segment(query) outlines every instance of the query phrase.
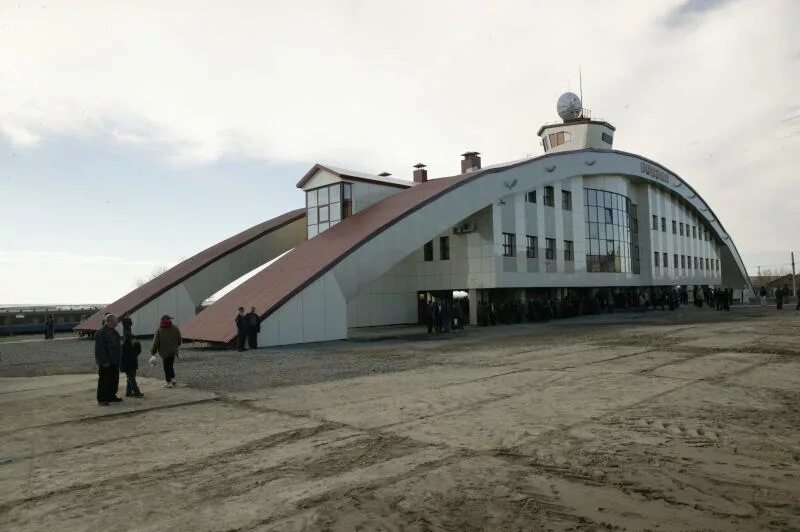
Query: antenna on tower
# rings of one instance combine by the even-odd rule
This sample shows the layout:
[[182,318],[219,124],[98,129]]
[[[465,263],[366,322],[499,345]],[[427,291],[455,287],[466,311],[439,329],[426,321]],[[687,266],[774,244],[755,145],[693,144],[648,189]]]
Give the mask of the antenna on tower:
[[582,76],[581,69],[579,66],[579,88],[580,96],[579,94],[582,104],[584,101],[584,99],[582,91]]

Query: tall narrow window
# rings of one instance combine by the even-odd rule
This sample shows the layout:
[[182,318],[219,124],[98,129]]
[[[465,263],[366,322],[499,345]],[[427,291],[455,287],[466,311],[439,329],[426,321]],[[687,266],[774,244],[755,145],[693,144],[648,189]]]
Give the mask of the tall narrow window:
[[440,237],[440,260],[450,260],[450,250],[449,237]]
[[667,231],[666,226],[666,219],[667,218],[663,217],[661,219],[661,230],[662,232],[666,232]]
[[533,259],[537,258],[538,241],[538,237],[529,235],[526,238],[526,252],[527,258]]
[[572,197],[570,191],[562,190],[562,209],[570,211],[572,210]]
[[682,221],[680,224],[679,222],[679,234],[680,236],[684,236],[684,225]]
[[555,239],[550,238],[546,238],[546,260],[555,260],[556,247],[556,243]]
[[668,268],[668,255],[667,253],[663,253],[662,256],[662,263],[664,268]]
[[554,187],[550,186],[544,186],[544,206],[554,207]]
[[710,259],[708,258],[705,259],[705,264],[706,270],[710,270]]
[[693,258],[694,270],[698,270],[698,257],[694,256],[696,257]]
[[681,267],[684,271],[686,268],[686,257],[685,255],[681,255]]
[[696,239],[697,237],[697,228],[696,226],[692,226],[692,238]]
[[564,261],[574,261],[574,245],[573,241],[569,241],[565,240],[564,243]]
[[660,253],[658,252],[654,252],[654,265],[656,268],[660,267],[659,261],[660,257]]
[[658,216],[654,214],[653,216],[652,214],[652,230],[658,230]]
[[526,195],[526,201],[529,203],[537,204],[537,195],[536,190],[531,190],[533,191],[529,191]]
[[679,267],[679,258],[678,254],[674,254],[673,261],[673,266],[676,271]]
[[428,262],[432,262],[434,253],[433,252],[433,241],[430,241],[424,245],[424,261]]
[[677,234],[677,222],[676,220],[672,220],[672,234]]
[[510,233],[503,233],[503,255],[507,257],[515,257],[515,235]]

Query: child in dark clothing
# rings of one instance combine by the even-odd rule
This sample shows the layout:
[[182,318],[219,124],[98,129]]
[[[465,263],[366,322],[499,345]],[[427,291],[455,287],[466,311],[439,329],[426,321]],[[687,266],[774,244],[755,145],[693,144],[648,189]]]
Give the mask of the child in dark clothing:
[[136,375],[138,368],[138,357],[141,352],[141,344],[135,339],[130,330],[125,330],[122,345],[122,355],[120,365],[120,371],[124,372],[127,377],[126,396],[140,398],[144,397],[140,390],[136,381]]

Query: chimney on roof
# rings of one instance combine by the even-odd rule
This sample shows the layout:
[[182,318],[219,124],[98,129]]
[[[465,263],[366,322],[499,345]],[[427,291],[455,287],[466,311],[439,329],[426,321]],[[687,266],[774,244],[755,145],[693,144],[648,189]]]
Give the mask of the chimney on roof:
[[413,181],[416,183],[423,183],[427,181],[427,170],[425,170],[426,165],[422,163],[417,163],[414,167],[415,169],[413,173]]
[[464,158],[461,162],[461,168],[462,174],[468,173],[477,170],[481,169],[481,158],[479,152],[469,151],[462,154]]
[[391,173],[385,171],[377,175],[380,177],[386,177],[391,176]]

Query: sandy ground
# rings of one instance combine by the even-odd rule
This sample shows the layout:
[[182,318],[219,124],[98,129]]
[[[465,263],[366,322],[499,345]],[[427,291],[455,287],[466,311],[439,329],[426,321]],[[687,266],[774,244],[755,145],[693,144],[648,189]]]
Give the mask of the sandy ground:
[[750,307],[719,313],[691,308],[673,312],[589,317],[578,320],[482,329],[432,340],[414,330],[362,333],[357,341],[283,350],[261,350],[244,356],[190,349],[177,367],[181,387],[164,390],[155,370],[146,370],[141,385],[147,397],[104,408],[96,406],[88,343],[67,339],[49,343],[4,339],[0,345],[0,530],[251,530],[255,531],[328,530],[800,530],[800,313]]

